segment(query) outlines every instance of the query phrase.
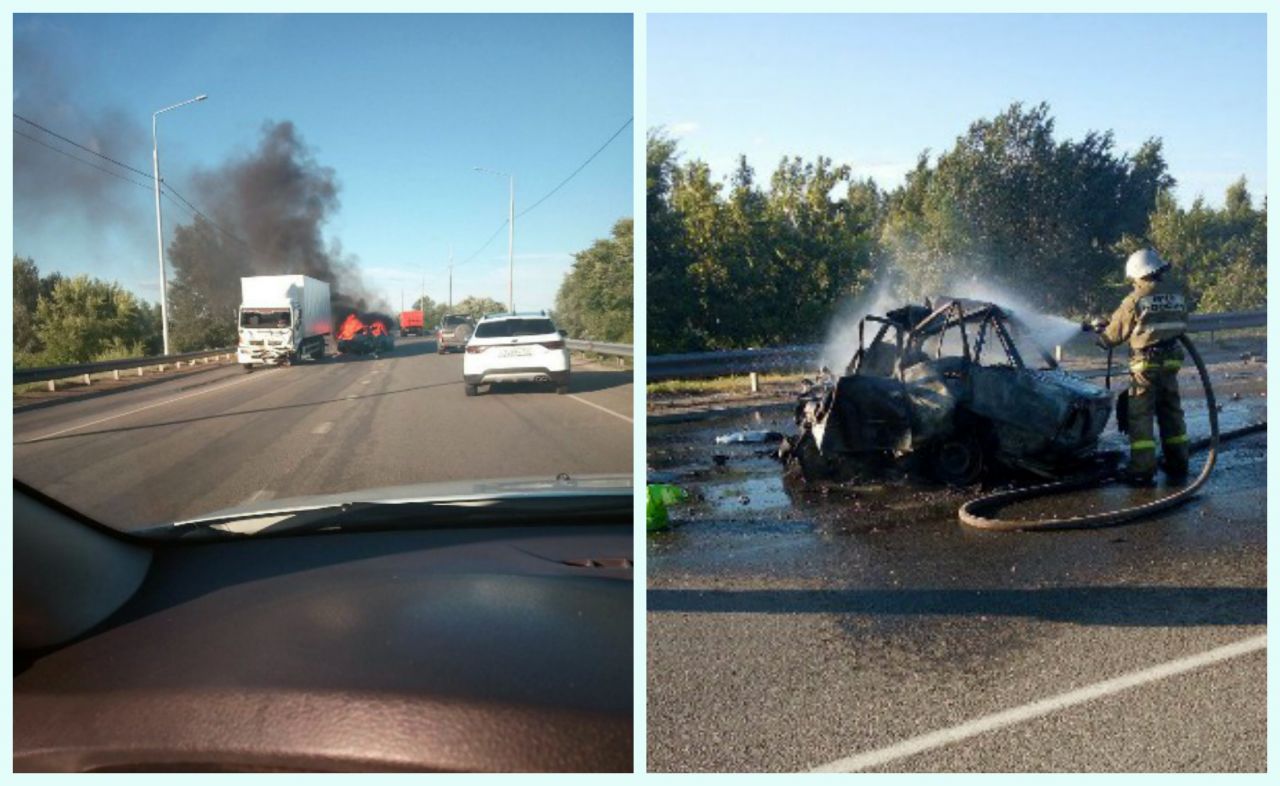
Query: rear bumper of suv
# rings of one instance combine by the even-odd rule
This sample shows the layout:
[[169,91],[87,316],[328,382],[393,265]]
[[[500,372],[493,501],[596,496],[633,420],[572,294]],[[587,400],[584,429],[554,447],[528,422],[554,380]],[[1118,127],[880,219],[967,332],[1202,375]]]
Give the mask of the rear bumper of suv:
[[472,385],[488,384],[498,382],[553,382],[558,385],[564,385],[568,383],[570,371],[566,370],[553,371],[544,367],[522,367],[518,368],[499,368],[475,374],[464,374],[464,383]]

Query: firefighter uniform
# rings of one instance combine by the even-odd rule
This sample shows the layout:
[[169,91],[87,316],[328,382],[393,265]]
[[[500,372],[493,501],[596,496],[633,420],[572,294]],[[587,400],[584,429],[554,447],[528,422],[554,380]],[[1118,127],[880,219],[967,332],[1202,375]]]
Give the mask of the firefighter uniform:
[[1102,333],[1102,341],[1109,346],[1117,346],[1128,341],[1131,349],[1127,423],[1130,446],[1129,475],[1139,479],[1153,476],[1156,468],[1156,446],[1153,416],[1159,427],[1166,473],[1175,478],[1186,477],[1189,457],[1188,440],[1176,377],[1185,356],[1176,338],[1186,331],[1187,303],[1183,288],[1159,276],[1135,280],[1132,291],[1119,306]]

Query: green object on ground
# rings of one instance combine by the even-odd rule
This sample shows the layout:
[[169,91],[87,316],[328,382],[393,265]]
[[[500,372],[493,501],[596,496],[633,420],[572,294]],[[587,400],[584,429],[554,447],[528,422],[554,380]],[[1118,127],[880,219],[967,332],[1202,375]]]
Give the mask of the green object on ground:
[[688,497],[688,492],[677,486],[669,484],[652,484],[647,487],[646,516],[647,531],[652,532],[664,530],[669,526],[668,506],[687,501]]

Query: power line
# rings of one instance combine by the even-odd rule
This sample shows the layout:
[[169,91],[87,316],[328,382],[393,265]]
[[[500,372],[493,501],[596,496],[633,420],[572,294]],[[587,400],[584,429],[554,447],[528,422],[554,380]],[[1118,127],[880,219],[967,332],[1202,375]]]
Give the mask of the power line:
[[170,193],[175,197],[190,211],[202,218],[213,227],[228,237],[238,242],[247,248],[251,248],[249,243],[223,227],[193,205],[175,189],[166,183],[164,183],[164,192],[167,197]]
[[633,117],[629,119],[578,167],[556,186],[532,205],[516,215],[517,219],[522,217],[538,207],[568,183],[588,165],[633,122]]
[[482,246],[462,262],[454,266],[457,267],[462,267],[473,260],[488,247],[504,228],[506,228],[508,221],[504,220]]
[[[557,185],[530,206],[517,214],[515,218],[520,218],[531,212],[556,193],[584,169],[628,127],[633,121],[633,117],[629,117],[609,138],[584,161]],[[507,226],[509,222],[504,220],[490,236],[482,246],[455,267],[466,265],[480,255]]]
[[120,173],[100,166],[66,151],[51,145],[35,137],[14,128],[13,134],[29,140],[46,148],[97,170],[144,189],[153,190],[153,185],[139,183]]
[[[200,217],[217,230],[232,239],[249,248],[249,243],[221,226],[206,214],[202,212],[166,181],[161,179],[161,193],[175,205],[185,208]],[[115,171],[100,166],[14,128],[13,133],[34,142],[83,164],[142,188],[149,190],[154,189],[154,183],[146,185],[137,182]],[[151,180],[153,175],[143,172],[90,149],[15,113],[14,117],[35,127],[75,147],[95,155],[133,172],[140,174]]]
[[153,174],[135,168],[78,143],[14,112],[15,118],[32,126],[73,146],[112,163],[125,169],[148,178],[152,178]]

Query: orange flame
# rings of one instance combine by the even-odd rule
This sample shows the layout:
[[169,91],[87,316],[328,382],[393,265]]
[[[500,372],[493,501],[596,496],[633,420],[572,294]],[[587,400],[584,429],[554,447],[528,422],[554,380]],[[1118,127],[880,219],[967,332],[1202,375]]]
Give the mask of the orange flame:
[[337,339],[345,341],[353,338],[365,325],[355,313],[348,315],[341,325],[337,333]]
[[351,313],[342,322],[336,334],[337,340],[349,341],[364,330],[373,335],[378,336],[390,335],[390,327],[383,317],[372,316],[366,316],[367,321],[361,319],[357,313]]

